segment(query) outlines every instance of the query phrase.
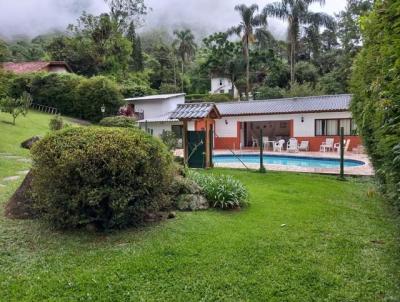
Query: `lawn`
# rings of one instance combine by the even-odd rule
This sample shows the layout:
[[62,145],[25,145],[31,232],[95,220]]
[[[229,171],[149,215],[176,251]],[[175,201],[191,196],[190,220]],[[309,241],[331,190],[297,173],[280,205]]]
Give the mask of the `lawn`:
[[[242,211],[224,212],[215,210],[193,213],[179,213],[176,219],[140,228],[93,235],[84,231],[64,232],[53,230],[38,221],[15,221],[4,218],[2,206],[0,212],[0,301],[257,301],[400,301],[400,264],[399,221],[391,215],[392,211],[379,196],[366,195],[375,188],[369,180],[357,179],[341,182],[334,177],[283,173],[268,173],[264,175],[253,172],[215,169],[214,173],[230,174],[242,181],[250,191],[251,207]],[[14,145],[26,136],[21,130],[21,136],[8,134],[8,141],[0,150],[18,155],[29,156]],[[0,204],[4,204],[19,183],[11,183],[0,189]],[[42,120],[37,115],[37,129],[26,128],[30,135],[39,131],[46,132],[47,116]],[[12,175],[21,168],[8,167]]]

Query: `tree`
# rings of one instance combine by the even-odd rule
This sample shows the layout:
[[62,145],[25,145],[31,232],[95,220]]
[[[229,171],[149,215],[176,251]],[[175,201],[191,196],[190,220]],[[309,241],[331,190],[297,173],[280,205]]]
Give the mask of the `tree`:
[[8,45],[4,41],[0,39],[0,62],[4,62],[8,60],[10,56],[10,51],[9,53]]
[[0,107],[1,111],[11,114],[13,118],[13,123],[11,124],[15,125],[16,118],[20,115],[26,116],[27,113],[32,101],[31,96],[27,93],[23,93],[21,97],[17,98],[15,98],[7,97],[0,100]]
[[110,13],[111,17],[116,23],[118,25],[118,29],[123,33],[127,31],[129,27],[132,22],[137,26],[142,22],[142,18],[147,14],[148,9],[143,0],[104,0],[108,5],[110,9]]
[[[181,61],[182,75],[183,76],[185,72],[184,69],[185,64],[192,60],[196,52],[197,46],[195,42],[195,38],[191,30],[190,29],[187,29],[183,30],[179,30],[181,31],[176,30],[175,29],[174,34],[176,37],[175,41],[174,39],[173,45],[176,49],[177,53],[180,58]],[[182,92],[184,88],[182,84]]]
[[132,49],[131,58],[131,62],[130,66],[131,70],[136,72],[141,71],[143,71],[144,67],[144,62],[142,50],[140,37],[136,34],[136,31],[134,22],[131,22],[128,29],[126,37],[129,41],[131,44]]
[[288,22],[288,41],[290,49],[290,57],[289,59],[290,63],[291,85],[293,86],[295,82],[295,75],[296,53],[297,47],[301,32],[301,25],[310,24],[315,21],[315,24],[324,25],[327,20],[325,14],[317,13],[313,13],[309,11],[309,6],[314,3],[324,4],[326,0],[281,0],[283,1],[269,4],[264,8],[264,14],[270,16],[279,18]]
[[262,14],[255,14],[259,9],[258,5],[254,4],[250,6],[246,6],[245,4],[235,6],[235,10],[239,13],[241,17],[241,21],[239,25],[231,28],[228,31],[229,34],[235,34],[241,37],[243,46],[244,56],[246,63],[246,99],[249,100],[250,84],[250,45],[255,42],[255,32],[261,27],[265,27],[267,24],[267,20],[266,15]]
[[76,73],[87,76],[91,76],[99,74],[115,74],[127,72],[131,58],[132,50],[130,43],[119,30],[115,21],[107,14],[102,14],[99,16],[83,13],[76,25],[71,25],[68,27],[69,35],[65,37],[59,37],[53,40],[47,48],[52,59],[57,60],[65,60],[72,68]]

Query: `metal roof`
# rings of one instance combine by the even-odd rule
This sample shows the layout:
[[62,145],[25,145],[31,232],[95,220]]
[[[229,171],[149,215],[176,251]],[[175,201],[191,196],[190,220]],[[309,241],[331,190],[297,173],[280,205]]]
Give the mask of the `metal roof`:
[[180,93],[178,94],[166,94],[156,95],[152,95],[141,97],[130,98],[126,98],[125,101],[129,102],[136,101],[147,101],[160,100],[164,100],[187,95],[184,93]]
[[352,96],[348,94],[341,95],[336,95],[316,96],[292,98],[278,99],[258,101],[219,103],[216,104],[221,116],[260,115],[272,115],[276,114],[299,113],[326,112],[331,112],[346,111],[350,110],[350,104]]
[[177,108],[170,116],[171,119],[198,119],[205,118],[209,117],[212,112],[214,111],[217,118],[218,116],[218,119],[220,115],[218,110],[215,104],[213,103],[188,103],[186,104],[179,104]]

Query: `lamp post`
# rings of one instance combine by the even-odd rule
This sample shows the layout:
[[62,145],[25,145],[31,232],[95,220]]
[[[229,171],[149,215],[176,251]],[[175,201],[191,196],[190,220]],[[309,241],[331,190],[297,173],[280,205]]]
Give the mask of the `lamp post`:
[[106,108],[104,104],[101,106],[101,110],[103,118],[104,118],[106,110]]

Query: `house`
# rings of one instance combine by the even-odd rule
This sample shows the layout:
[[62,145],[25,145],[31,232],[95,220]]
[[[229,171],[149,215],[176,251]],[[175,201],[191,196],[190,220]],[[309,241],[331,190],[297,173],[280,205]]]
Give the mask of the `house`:
[[[335,138],[335,142],[339,142],[340,136],[340,128],[344,127],[345,137],[351,140],[350,150],[362,143],[357,133],[357,128],[350,111],[351,95],[328,95],[326,96],[316,96],[258,101],[223,103],[216,104],[222,118],[215,121],[215,140],[214,145],[216,149],[237,149],[253,146],[253,139],[259,139],[261,128],[262,135],[270,140],[296,138],[300,141],[310,141],[310,151],[319,151],[320,146],[328,137]],[[199,126],[194,126],[198,130]]]
[[140,127],[155,136],[160,136],[165,131],[173,131],[178,137],[182,137],[182,122],[175,119],[170,119],[171,113],[176,109],[179,104],[185,104],[185,96],[184,92],[179,94],[171,94],[155,95],[142,97],[128,98],[125,100],[133,113],[139,120],[138,122]]
[[211,79],[211,89],[210,94],[232,94],[232,88],[233,90],[233,97],[235,98],[239,98],[239,92],[235,86],[230,78],[213,76]]
[[6,62],[1,64],[2,68],[7,71],[18,74],[31,73],[39,72],[58,73],[72,73],[72,70],[66,62],[60,61],[52,61],[48,62],[42,61],[38,61],[34,62]]
[[[344,128],[346,138],[351,140],[349,151],[363,143],[357,133],[357,126],[352,118],[350,106],[352,96],[347,94],[339,95],[316,96],[280,99],[221,103],[215,104],[219,114],[218,118],[214,119],[213,124],[210,128],[214,131],[213,143],[214,149],[239,149],[253,146],[253,141],[259,139],[261,130],[264,137],[271,141],[282,139],[296,138],[300,141],[309,141],[311,151],[319,151],[322,143],[328,138],[334,138],[337,144],[340,138],[340,127]],[[143,118],[139,121],[141,128],[145,128],[154,135],[160,135],[163,130],[169,130],[182,131],[182,123],[172,113],[176,113],[177,109],[184,110],[185,94],[173,94],[127,99],[128,103],[134,107],[134,111]],[[207,128],[202,120],[191,119],[187,124],[187,130],[192,131],[202,131]],[[203,106],[192,106],[190,110],[194,110]],[[195,111],[192,116],[197,116]]]

